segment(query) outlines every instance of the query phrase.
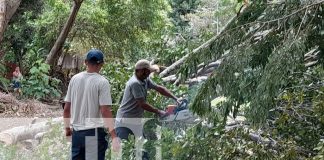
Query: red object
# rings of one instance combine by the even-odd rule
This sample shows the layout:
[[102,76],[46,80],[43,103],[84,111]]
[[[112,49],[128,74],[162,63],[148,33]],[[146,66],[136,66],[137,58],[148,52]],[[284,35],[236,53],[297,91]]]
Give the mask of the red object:
[[11,80],[13,76],[13,71],[14,73],[15,69],[18,65],[14,63],[8,62],[7,61],[5,65],[7,70],[5,77],[10,80]]
[[166,111],[168,114],[172,114],[173,113],[176,106],[177,105],[168,105],[166,109]]

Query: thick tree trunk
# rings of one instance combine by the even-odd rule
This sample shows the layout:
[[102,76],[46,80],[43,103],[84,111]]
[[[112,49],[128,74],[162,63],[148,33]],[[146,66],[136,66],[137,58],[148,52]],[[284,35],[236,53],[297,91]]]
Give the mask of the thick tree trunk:
[[38,132],[39,133],[43,133],[49,131],[51,127],[51,125],[64,122],[62,117],[60,118],[56,118],[51,121],[47,121],[33,124],[31,124],[27,126],[23,126],[17,127],[7,130],[4,131],[0,133],[0,142],[2,142],[8,145],[16,144],[17,142],[29,139],[35,139],[39,138]]
[[21,0],[0,0],[0,45],[3,39],[3,35],[7,27],[8,23],[16,11],[19,6],[21,2]]
[[62,52],[61,51],[63,47],[64,43],[68,36],[68,34],[70,31],[73,25],[76,18],[78,12],[80,8],[83,1],[84,0],[74,0],[71,13],[70,14],[67,21],[64,26],[60,34],[50,52],[47,57],[46,62],[48,64],[54,66],[55,64],[55,63],[60,56]]
[[2,41],[3,37],[4,30],[5,26],[6,16],[6,7],[7,9],[6,4],[6,0],[0,0],[0,42]]

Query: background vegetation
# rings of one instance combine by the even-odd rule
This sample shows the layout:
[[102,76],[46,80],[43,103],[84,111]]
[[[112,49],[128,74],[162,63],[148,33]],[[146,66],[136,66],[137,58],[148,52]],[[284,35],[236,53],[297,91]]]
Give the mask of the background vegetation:
[[[153,159],[156,151],[151,147],[158,144],[162,147],[163,159],[312,159],[324,159],[324,40],[323,1],[315,1],[290,0],[282,1],[232,0],[131,0],[124,1],[112,0],[84,0],[62,49],[62,53],[82,56],[91,48],[101,48],[108,58],[101,73],[109,79],[112,86],[112,93],[115,113],[120,101],[126,81],[132,75],[134,63],[139,59],[145,58],[154,61],[164,68],[186,55],[188,56],[180,69],[171,73],[181,77],[182,82],[197,76],[197,65],[207,64],[221,59],[221,64],[208,77],[206,81],[195,86],[182,84],[177,86],[165,82],[155,74],[154,81],[167,86],[178,95],[189,97],[191,110],[200,117],[196,124],[162,128],[162,139],[158,141],[154,134],[150,134],[146,147]],[[60,67],[46,64],[45,60],[62,29],[71,9],[72,1],[63,0],[23,1],[10,21],[3,38],[0,48],[4,55],[1,60],[0,73],[5,75],[7,63],[12,62],[21,66],[24,77],[23,90],[25,98],[46,99],[54,99],[64,95],[64,90],[59,89],[67,83],[54,70]],[[60,127],[54,127],[38,147],[29,155],[30,159],[65,159],[68,155],[68,145],[62,137]],[[18,159],[20,154],[16,147],[5,147],[0,144],[0,159]],[[150,94],[149,102],[158,108],[162,108],[172,102],[158,95]],[[134,141],[126,144],[125,160],[134,158],[132,145]],[[245,116],[246,121],[229,125],[228,117]],[[148,130],[161,124],[154,121],[145,128]],[[3,86],[9,85],[7,79],[0,77]],[[216,97],[224,97],[217,103],[211,103]],[[205,43],[197,53],[193,50]],[[154,115],[147,113],[145,117],[154,117]]]

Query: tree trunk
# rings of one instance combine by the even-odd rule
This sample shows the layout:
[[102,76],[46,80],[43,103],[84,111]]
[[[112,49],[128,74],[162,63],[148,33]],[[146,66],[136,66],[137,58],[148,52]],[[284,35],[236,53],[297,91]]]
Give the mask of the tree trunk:
[[68,34],[70,31],[73,25],[76,18],[78,12],[80,8],[83,1],[84,0],[74,0],[71,13],[70,13],[69,17],[62,30],[60,34],[50,52],[47,57],[46,62],[48,64],[54,66],[55,64],[55,63],[60,56],[62,52],[61,51],[63,47],[64,43],[68,36]]
[[6,0],[0,0],[0,42],[2,41],[3,37],[4,30],[5,26],[6,16],[6,7],[7,9],[6,4]]
[[168,67],[159,74],[160,77],[165,77],[169,75],[170,75],[170,73],[176,69],[186,60],[189,55],[190,54],[188,54],[184,56],[180,59]]
[[[161,77],[165,77],[169,75],[170,75],[170,73],[178,68],[182,65],[189,55],[190,54],[195,54],[199,52],[199,51],[208,47],[209,47],[209,45],[217,39],[222,32],[226,29],[228,25],[226,25],[222,31],[218,34],[214,36],[210,39],[197,48],[196,48],[191,52],[193,53],[188,53],[188,54],[184,56],[180,59],[168,67],[162,72],[158,75]],[[232,18],[229,22],[228,24],[229,24],[236,18]]]
[[[196,48],[190,53],[189,53],[168,67],[159,74],[160,77],[165,77],[171,74],[172,72],[173,71],[179,68],[185,61],[189,56],[189,54],[196,54],[200,52],[202,50],[209,47],[211,43],[213,43],[219,36],[223,34],[224,31],[228,30],[228,26],[229,28],[233,22],[234,24],[238,17],[237,16],[233,16],[229,21],[223,28],[220,32],[204,43],[200,46]],[[244,5],[241,10],[240,13],[245,11],[246,9],[246,5]]]
[[7,27],[8,23],[16,11],[19,6],[21,2],[21,0],[0,0],[0,45],[3,39],[3,35]]
[[[206,77],[210,74],[221,64],[221,60],[217,60],[217,61],[209,63],[208,65],[202,64],[197,66],[198,70],[196,75],[189,77],[192,79],[187,79],[189,80],[184,83],[192,84],[193,83],[198,83],[202,81],[202,80],[206,80]],[[175,84],[178,85],[178,83],[174,83],[175,82],[180,78],[175,75],[175,74],[165,77],[162,78],[162,79],[164,82],[173,83]]]
[[23,126],[17,127],[7,130],[4,131],[0,133],[0,142],[4,142],[7,146],[8,145],[16,144],[17,142],[29,139],[34,139],[39,137],[35,136],[39,133],[41,133],[49,131],[51,127],[51,125],[61,123],[63,122],[63,118],[59,117],[61,118],[54,118],[53,120],[49,121],[42,122],[28,125],[29,126]]
[[[208,76],[207,76],[203,75],[205,76],[194,77],[196,78],[191,78],[184,82],[184,84],[188,84],[191,85],[199,83],[208,79]],[[173,75],[166,77],[162,78],[162,81],[165,82],[170,83],[174,83],[175,85],[179,85],[175,82],[179,79],[175,76],[177,75]]]

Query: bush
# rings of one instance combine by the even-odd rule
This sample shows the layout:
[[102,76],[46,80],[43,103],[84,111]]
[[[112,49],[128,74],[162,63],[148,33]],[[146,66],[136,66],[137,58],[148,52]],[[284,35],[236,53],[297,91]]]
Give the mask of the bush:
[[30,98],[40,99],[44,99],[55,98],[60,97],[60,91],[58,90],[58,86],[60,82],[60,80],[53,78],[48,75],[49,74],[50,66],[47,64],[42,61],[44,60],[37,60],[29,71],[29,77],[26,79],[22,80],[23,95]]

